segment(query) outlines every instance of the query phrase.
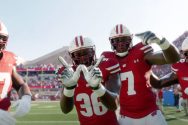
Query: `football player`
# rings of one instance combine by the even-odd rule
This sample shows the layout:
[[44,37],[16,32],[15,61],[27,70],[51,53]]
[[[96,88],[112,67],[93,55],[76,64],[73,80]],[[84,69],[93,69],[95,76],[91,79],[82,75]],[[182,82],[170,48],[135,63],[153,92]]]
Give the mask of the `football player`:
[[82,125],[102,125],[106,124],[111,125],[118,125],[118,123],[115,112],[118,104],[117,97],[119,91],[120,85],[119,70],[120,72],[119,64],[115,60],[106,58],[99,58],[97,61],[96,57],[95,46],[89,38],[81,36],[77,36],[71,43],[69,47],[69,53],[73,61],[73,66],[68,65],[65,61],[61,60],[64,66],[58,70],[58,74],[60,74],[59,78],[62,82],[63,86],[62,96],[60,101],[61,109],[64,114],[68,113],[72,110],[74,105],[75,105],[80,123]]
[[[182,99],[183,104],[181,104],[185,107],[186,107],[187,103],[188,95],[188,63],[188,36],[183,42],[181,48],[181,54],[183,55],[183,59],[182,59],[178,62],[172,65],[171,68],[172,72],[168,74],[162,78],[161,79],[157,78],[153,73],[150,77],[150,82],[153,87],[156,88],[161,89],[159,88],[170,86],[174,84],[180,84],[181,89],[182,93],[182,95],[183,101]],[[185,111],[186,115],[188,115],[188,113],[186,109]],[[187,108],[183,108],[185,109]]]
[[[16,68],[16,64],[17,58],[14,53],[5,50],[8,40],[9,37],[7,29],[3,23],[3,22],[0,21],[0,125],[15,125],[15,121],[16,122],[15,118],[24,116],[25,114],[29,112],[30,108],[31,98],[31,94],[30,90],[28,86],[24,81],[21,76],[17,73]],[[15,112],[9,113],[10,105],[11,105],[10,96],[11,90],[13,86],[19,93],[21,98],[21,99],[16,102],[16,104],[17,108],[16,108]]]
[[[127,27],[121,24],[117,24],[112,30],[109,38],[111,46],[113,52],[108,51],[101,54],[107,58],[115,59],[119,62],[121,70],[120,76],[121,82],[120,97],[120,113],[119,124],[122,125],[165,125],[167,124],[161,112],[156,104],[156,99],[154,94],[151,89],[147,83],[147,79],[148,75],[151,70],[151,66],[155,64],[158,65],[173,63],[179,60],[179,54],[176,48],[171,44],[164,38],[161,40],[153,33],[149,31],[135,35],[142,39],[142,41],[134,46],[132,42],[133,36],[130,32]],[[158,44],[162,51],[158,52],[154,52],[150,44],[153,43]]]

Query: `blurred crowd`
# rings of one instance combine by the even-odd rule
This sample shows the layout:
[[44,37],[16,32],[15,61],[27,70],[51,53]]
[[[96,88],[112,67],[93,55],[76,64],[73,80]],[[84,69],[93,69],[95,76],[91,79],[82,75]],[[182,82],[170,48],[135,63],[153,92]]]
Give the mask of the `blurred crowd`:
[[[59,92],[61,87],[61,83],[57,81],[55,73],[58,66],[54,66],[53,64],[45,65],[47,64],[43,64],[41,65],[32,66],[28,67],[24,67],[23,65],[19,65],[17,68],[18,73],[21,75],[28,84],[32,92],[33,96],[33,100],[54,100],[59,99]],[[14,90],[13,93],[12,99],[17,99],[17,97],[14,93]]]

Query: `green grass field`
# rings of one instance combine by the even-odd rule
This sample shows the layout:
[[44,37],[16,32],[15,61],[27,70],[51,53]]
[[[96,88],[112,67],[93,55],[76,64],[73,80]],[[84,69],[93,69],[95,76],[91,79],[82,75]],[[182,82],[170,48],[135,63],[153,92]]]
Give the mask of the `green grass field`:
[[[61,111],[60,109],[59,102],[34,102],[33,101],[31,110],[29,114],[22,118],[17,119],[17,124],[15,125],[79,125],[79,123],[77,120],[77,115],[75,110],[74,110],[70,113],[68,115],[64,115]],[[175,107],[164,107],[165,116],[168,123],[168,125],[188,125],[188,116],[184,117],[184,112],[177,113]]]

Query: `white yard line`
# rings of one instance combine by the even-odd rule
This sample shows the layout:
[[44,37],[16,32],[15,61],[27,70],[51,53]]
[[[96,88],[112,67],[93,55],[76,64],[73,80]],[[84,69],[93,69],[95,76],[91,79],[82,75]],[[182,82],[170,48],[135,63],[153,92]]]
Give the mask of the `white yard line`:
[[[64,114],[60,112],[58,113],[44,113],[46,114],[42,113],[30,113],[26,115],[51,115],[49,114],[58,115],[56,114],[60,115],[64,115]],[[72,113],[69,113],[69,115],[72,114],[78,114],[76,112],[74,113],[70,112]]]
[[47,123],[45,124],[50,123],[48,124],[55,123],[80,123],[77,121],[18,121],[15,123],[25,123],[29,124],[30,122],[30,124],[37,123]]
[[176,118],[181,121],[188,122],[188,119],[184,119],[180,118],[182,119]]
[[167,115],[167,118],[174,118],[181,121],[186,122],[188,122],[188,119],[180,118],[178,118],[172,115]]

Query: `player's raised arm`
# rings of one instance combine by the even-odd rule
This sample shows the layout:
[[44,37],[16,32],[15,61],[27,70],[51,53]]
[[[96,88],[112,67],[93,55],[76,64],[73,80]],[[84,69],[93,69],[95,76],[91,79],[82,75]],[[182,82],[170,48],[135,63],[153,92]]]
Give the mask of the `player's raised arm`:
[[62,112],[67,113],[68,113],[73,109],[74,103],[73,99],[74,95],[75,87],[77,86],[77,82],[80,76],[81,68],[82,67],[78,66],[75,72],[69,64],[65,61],[63,57],[59,56],[58,59],[61,63],[62,63],[63,67],[59,69],[58,74],[57,72],[58,78],[61,82],[63,86],[62,95],[60,101],[60,105]]
[[16,106],[17,104],[16,108],[17,107],[15,112],[13,112],[13,116],[16,117],[21,117],[25,115],[30,111],[31,105],[31,99],[32,95],[29,87],[27,83],[25,83],[23,79],[17,72],[15,66],[13,69],[12,77],[13,85],[18,86],[20,87],[18,93],[21,99],[16,102],[17,103]]
[[146,45],[150,45],[154,43],[158,45],[161,49],[163,51],[153,52],[154,51],[147,52],[147,54],[145,56],[146,61],[151,64],[160,64],[158,65],[165,64],[170,64],[175,63],[180,60],[180,55],[178,49],[172,44],[165,39],[167,38],[162,38],[161,40],[153,33],[151,31],[148,31],[141,33],[135,35],[141,39],[143,44]]

